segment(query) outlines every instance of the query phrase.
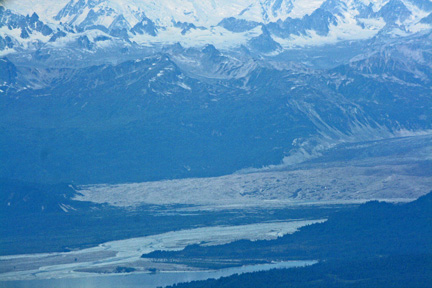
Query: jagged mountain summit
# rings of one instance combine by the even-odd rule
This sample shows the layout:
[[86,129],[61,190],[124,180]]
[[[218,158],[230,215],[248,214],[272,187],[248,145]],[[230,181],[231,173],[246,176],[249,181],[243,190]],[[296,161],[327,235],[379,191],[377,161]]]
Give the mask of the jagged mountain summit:
[[[0,254],[66,251],[70,253],[1,257],[0,285],[20,286],[16,279],[29,279],[24,286],[44,285],[53,277],[68,285],[70,277],[107,280],[112,287],[118,273],[160,271],[197,271],[190,263],[199,263],[199,269],[244,264],[235,259],[218,263],[213,261],[149,262],[140,258],[149,244],[159,248],[180,249],[179,245],[206,243],[214,236],[222,242],[238,240],[241,233],[254,240],[257,234],[282,235],[277,228],[327,218],[329,211],[342,211],[366,200],[409,201],[431,190],[432,181],[432,0],[24,0],[0,0],[0,208],[0,236]],[[281,260],[277,254],[256,261]]]
[[[177,0],[149,1],[128,0],[18,1],[6,0],[0,8],[0,129],[4,155],[0,177],[27,181],[76,181],[84,184],[154,180],[227,175],[240,170],[282,164],[298,163],[312,158],[333,145],[428,133],[431,128],[432,36],[431,23],[432,2],[428,0],[401,0],[379,1],[355,0],[289,0],[181,1]],[[11,157],[18,154],[26,157]]]
[[376,37],[400,37],[431,30],[432,1],[426,0],[382,0],[378,1],[360,0],[277,0],[193,1],[165,0],[161,1],[117,0],[75,0],[47,1],[41,2],[30,0],[14,1],[8,0],[0,4],[0,50],[3,55],[25,50],[70,48],[92,51],[103,49],[129,49],[133,47],[157,47],[178,43],[186,47],[201,47],[211,43],[219,49],[235,49],[244,46],[256,54],[278,54],[285,50],[298,47],[334,44],[346,41],[364,40]]

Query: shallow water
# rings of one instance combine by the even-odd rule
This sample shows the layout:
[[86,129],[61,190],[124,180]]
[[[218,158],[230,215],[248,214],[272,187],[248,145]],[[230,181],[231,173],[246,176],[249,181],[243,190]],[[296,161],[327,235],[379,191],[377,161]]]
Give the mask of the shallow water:
[[212,271],[182,272],[173,272],[149,274],[143,273],[120,275],[103,275],[91,277],[70,278],[58,279],[31,280],[19,281],[8,281],[0,282],[0,287],[9,288],[92,288],[96,287],[113,288],[153,288],[162,286],[171,285],[176,283],[224,277],[229,275],[260,271],[265,270],[285,268],[300,267],[314,264],[318,261],[287,261],[277,263],[253,265],[238,267],[224,269]]

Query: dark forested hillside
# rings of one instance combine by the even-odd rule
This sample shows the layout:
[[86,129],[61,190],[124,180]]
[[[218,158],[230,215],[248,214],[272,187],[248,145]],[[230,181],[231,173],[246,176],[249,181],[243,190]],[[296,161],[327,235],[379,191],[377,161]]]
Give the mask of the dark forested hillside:
[[296,288],[320,288],[324,287],[329,288],[380,288],[384,287],[389,288],[429,288],[432,281],[432,255],[427,255],[421,256],[417,255],[411,256],[404,255],[378,258],[373,258],[365,260],[349,261],[324,262],[309,267],[274,270],[230,276],[216,280],[196,281],[189,283],[185,283],[172,286],[178,288],[279,288],[283,287]]
[[432,282],[432,205],[432,192],[413,202],[402,205],[374,202],[364,204],[354,211],[342,212],[332,216],[326,223],[313,225],[302,228],[300,232],[272,241],[251,242],[243,241],[216,247],[202,247],[197,245],[176,253],[158,252],[145,257],[178,257],[191,258],[204,256],[217,258],[242,257],[246,258],[289,259],[299,258],[310,259],[320,259],[320,263],[310,267],[262,272],[186,284],[176,286],[184,288],[213,287],[340,287],[429,287]]
[[432,192],[415,201],[404,205],[378,202],[369,202],[352,211],[344,211],[331,216],[327,222],[304,227],[297,233],[283,237],[273,241],[240,241],[221,246],[189,246],[185,250],[177,252],[166,252],[162,251],[154,252],[142,257],[155,258],[208,258],[212,257],[216,259],[225,258],[240,258],[249,259],[253,256],[258,259],[326,259],[367,258],[373,256],[377,256],[401,254],[423,254],[432,252],[432,212],[430,208],[432,204]]

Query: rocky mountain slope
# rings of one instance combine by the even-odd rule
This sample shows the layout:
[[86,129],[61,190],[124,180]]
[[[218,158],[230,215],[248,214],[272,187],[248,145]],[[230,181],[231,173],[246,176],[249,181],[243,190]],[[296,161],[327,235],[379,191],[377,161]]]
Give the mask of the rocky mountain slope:
[[237,49],[243,45],[258,55],[276,54],[289,48],[340,43],[346,41],[355,41],[375,38],[407,36],[424,31],[430,31],[431,25],[429,20],[432,10],[432,3],[428,0],[397,0],[385,1],[351,0],[347,1],[333,0],[237,0],[233,2],[207,0],[203,1],[151,1],[85,0],[57,1],[41,4],[31,0],[19,1],[3,1],[0,11],[0,51],[4,55],[29,49],[36,50],[42,48],[71,48],[91,51],[102,50],[130,49],[179,43],[187,47],[201,47],[210,43],[221,49]]
[[425,0],[368,1],[364,0],[268,1],[237,0],[230,4],[224,1],[154,1],[83,0],[44,2],[26,1],[3,1],[0,10],[0,106],[0,142],[2,154],[0,177],[33,182],[61,182],[83,184],[136,182],[180,178],[221,176],[245,169],[298,163],[312,158],[335,145],[430,133],[432,126],[431,110],[432,42],[430,19],[432,2]]

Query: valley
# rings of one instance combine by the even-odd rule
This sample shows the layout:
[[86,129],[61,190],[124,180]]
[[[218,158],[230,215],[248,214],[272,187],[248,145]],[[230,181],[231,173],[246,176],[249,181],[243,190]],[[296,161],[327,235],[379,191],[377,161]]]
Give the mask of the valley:
[[432,0],[201,0],[45,0],[0,0],[0,287],[160,287],[170,285],[187,288],[324,287],[346,287],[427,288],[431,281],[431,264],[432,115]]

